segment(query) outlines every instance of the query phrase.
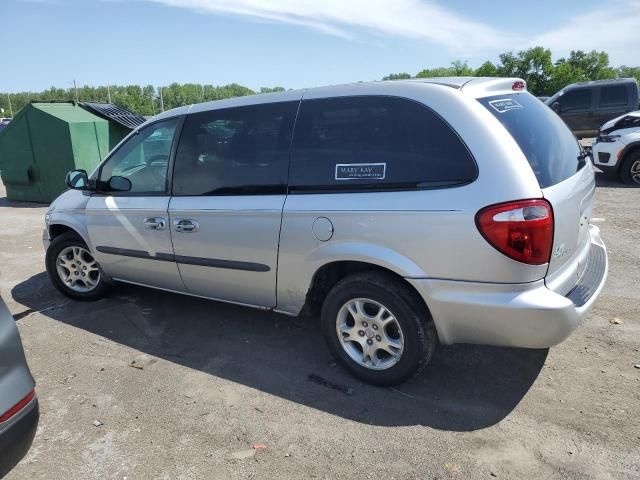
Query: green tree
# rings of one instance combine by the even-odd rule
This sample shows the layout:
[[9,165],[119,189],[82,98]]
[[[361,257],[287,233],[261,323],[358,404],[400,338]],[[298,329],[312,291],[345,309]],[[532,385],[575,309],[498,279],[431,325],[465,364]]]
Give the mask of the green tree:
[[609,66],[609,57],[606,52],[593,50],[587,53],[578,49],[577,51],[571,51],[568,59],[562,58],[556,62],[556,66],[566,63],[575,69],[581,71],[587,79],[592,80],[611,79],[616,77],[616,73],[615,69]]
[[400,72],[402,73],[392,73],[382,78],[383,81],[392,80],[399,80],[408,79],[412,78],[410,74],[405,72]]
[[285,91],[285,88],[284,87],[276,86],[274,87],[261,87],[260,89],[260,93],[266,93],[281,92]]
[[546,95],[551,93],[551,78],[554,67],[550,50],[538,46],[517,53],[509,52],[504,53],[499,56],[501,64],[497,69],[499,76],[510,77],[518,77],[522,78],[527,82],[528,90],[535,95]]
[[480,77],[494,77],[498,76],[498,67],[490,61],[487,61],[481,65],[475,72],[475,76]]
[[624,65],[617,68],[616,73],[618,78],[635,78],[640,83],[640,66],[634,67],[624,66]]
[[474,70],[468,66],[468,62],[466,61],[463,62],[458,60],[451,62],[451,70],[454,76],[474,76]]

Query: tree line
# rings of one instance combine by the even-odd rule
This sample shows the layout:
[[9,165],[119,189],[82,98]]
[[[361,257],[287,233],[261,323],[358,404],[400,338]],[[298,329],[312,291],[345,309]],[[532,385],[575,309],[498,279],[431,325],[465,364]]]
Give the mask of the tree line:
[[[459,59],[448,66],[421,70],[414,75],[405,72],[386,75],[382,80],[455,76],[518,77],[525,79],[530,92],[538,96],[549,96],[569,84],[581,81],[633,77],[640,81],[640,66],[633,67],[625,66],[614,67],[610,65],[608,53],[601,51],[571,51],[568,57],[553,61],[551,51],[542,47],[535,47],[515,53],[511,51],[501,54],[497,63],[487,61],[475,69]],[[262,87],[259,92],[235,83],[222,86],[174,83],[158,88],[152,85],[102,86],[98,87],[82,86],[77,89],[77,97],[79,101],[110,102],[138,114],[148,116],[179,106],[252,94],[284,91],[284,87]],[[0,107],[5,111],[0,116],[9,116],[11,108],[15,113],[32,100],[76,100],[76,88],[51,88],[42,92],[0,93]]]
[[570,52],[569,56],[553,62],[551,50],[539,46],[516,52],[507,52],[499,55],[499,60],[496,64],[488,60],[476,69],[469,67],[468,62],[454,61],[449,66],[422,70],[413,76],[408,73],[392,73],[382,79],[386,80],[456,76],[499,77],[516,77],[523,78],[527,83],[528,91],[537,96],[550,96],[571,83],[585,81],[633,77],[640,82],[640,66],[633,67],[625,66],[614,67],[610,65],[608,53],[601,51],[584,52],[579,50]]
[[[173,83],[164,87],[129,85],[123,86],[115,85],[94,87],[84,86],[77,88],[77,98],[80,102],[84,101],[95,102],[109,102],[143,116],[152,116],[162,111],[185,105],[209,101],[261,93],[284,91],[284,87],[263,87],[257,92],[241,85],[233,83],[228,85],[220,86],[197,84],[183,84]],[[76,90],[72,87],[66,89],[53,87],[47,90],[39,92],[0,93],[0,107],[5,111],[0,116],[9,116],[12,109],[16,113],[32,100],[50,101],[55,100],[61,100],[72,101],[76,100]]]

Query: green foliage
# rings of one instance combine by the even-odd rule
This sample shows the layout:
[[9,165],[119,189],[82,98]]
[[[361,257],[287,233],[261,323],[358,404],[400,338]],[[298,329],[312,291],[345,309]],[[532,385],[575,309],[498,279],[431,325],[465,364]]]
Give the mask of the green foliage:
[[[147,116],[155,115],[161,111],[160,89],[153,86],[125,85],[127,86],[104,86],[94,87],[86,86],[78,87],[78,101],[108,102],[109,96],[112,103],[136,113]],[[222,86],[172,83],[168,86],[162,87],[162,102],[165,110],[185,105],[234,97],[250,95],[257,92],[236,83]],[[42,92],[22,92],[10,94],[11,104],[14,114],[32,100],[42,100],[47,101],[58,100],[75,101],[75,92],[73,88],[64,89],[52,87]],[[0,107],[5,109],[4,117],[9,115],[9,103],[6,93],[0,93]],[[284,91],[284,87],[262,87],[260,93]]]
[[[498,76],[523,78],[527,82],[528,90],[535,95],[551,95],[569,84],[581,81],[631,77],[636,78],[640,83],[640,67],[623,66],[616,68],[610,66],[608,54],[604,52],[593,51],[586,53],[582,51],[572,51],[567,59],[562,58],[553,64],[551,50],[539,46],[516,52],[505,52],[499,56],[499,63],[495,64],[488,60],[475,70],[469,67],[467,62],[455,61],[448,67],[440,67],[422,70],[416,74],[414,78],[424,78],[454,76],[496,77]],[[387,75],[383,80],[392,79],[411,78],[405,73]]]
[[401,72],[403,73],[393,73],[389,75],[382,78],[383,81],[392,80],[401,80],[408,79],[412,78],[410,74],[405,72]]
[[[636,78],[640,83],[640,66],[621,66],[617,68],[610,66],[608,53],[601,51],[571,51],[567,58],[561,58],[553,64],[550,50],[539,46],[516,52],[506,52],[500,55],[498,64],[487,61],[475,70],[465,61],[456,60],[447,67],[425,69],[415,74],[416,78],[459,76],[484,76],[488,77],[503,76],[523,78],[527,83],[529,91],[535,95],[551,95],[569,84],[581,81],[631,77]],[[173,83],[162,88],[162,106],[159,88],[149,85],[102,86],[98,87],[83,86],[78,88],[78,100],[83,101],[107,102],[110,96],[112,103],[142,115],[150,116],[159,113],[163,105],[165,110],[185,105],[253,94],[253,90],[235,83],[221,86]],[[52,87],[42,92],[23,92],[9,94],[14,115],[26,104],[32,100],[75,100],[75,92],[73,88],[60,88]],[[387,74],[382,80],[395,80],[412,78],[408,72]],[[0,108],[4,108],[6,117],[10,114],[8,98],[6,93],[0,93]],[[261,87],[259,93],[266,93],[284,91],[284,87]]]
[[285,91],[285,88],[283,87],[277,86],[275,87],[261,87],[260,89],[260,93],[268,93],[281,92]]
[[457,60],[452,62],[449,67],[439,67],[431,69],[424,69],[416,74],[416,78],[450,77],[451,76],[474,76],[474,70],[468,66],[468,63]]
[[629,67],[624,65],[617,68],[617,74],[619,78],[635,78],[640,83],[640,67]]
[[474,76],[481,77],[495,77],[499,76],[498,67],[491,62],[490,61],[486,61],[474,72]]

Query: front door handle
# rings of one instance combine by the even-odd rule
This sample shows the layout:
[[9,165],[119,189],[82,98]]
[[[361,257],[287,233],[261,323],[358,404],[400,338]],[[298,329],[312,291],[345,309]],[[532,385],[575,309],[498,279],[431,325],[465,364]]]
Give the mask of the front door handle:
[[166,220],[161,217],[150,217],[144,219],[143,223],[144,223],[145,228],[152,230],[164,230],[166,227]]
[[176,231],[186,233],[191,233],[199,231],[199,224],[197,221],[190,219],[180,219],[175,221],[174,222],[174,227]]

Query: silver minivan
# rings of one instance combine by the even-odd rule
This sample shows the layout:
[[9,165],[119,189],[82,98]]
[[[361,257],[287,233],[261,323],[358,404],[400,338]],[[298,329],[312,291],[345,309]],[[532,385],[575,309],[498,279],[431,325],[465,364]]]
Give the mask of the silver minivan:
[[595,185],[590,160],[559,116],[530,94],[521,79],[443,78],[345,85],[243,97],[183,107],[157,115],[124,139],[90,175],[78,169],[67,175],[69,190],[54,201],[46,215],[46,267],[55,286],[73,299],[101,298],[114,280],[295,315],[319,313],[326,344],[339,363],[360,379],[380,385],[396,384],[409,378],[428,362],[437,343],[450,344],[459,342],[537,348],[548,347],[563,341],[582,320],[600,292],[607,274],[607,255],[597,227],[590,224]]

